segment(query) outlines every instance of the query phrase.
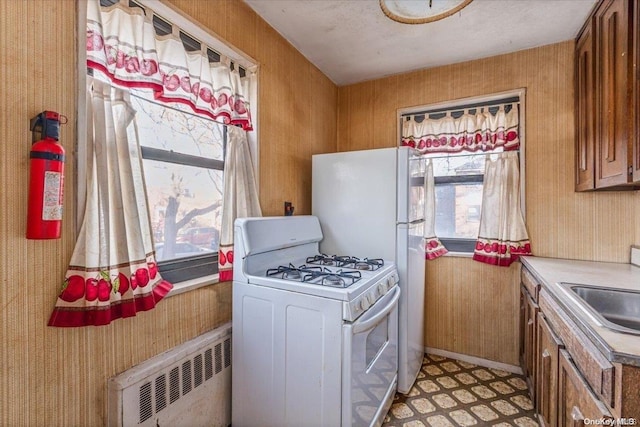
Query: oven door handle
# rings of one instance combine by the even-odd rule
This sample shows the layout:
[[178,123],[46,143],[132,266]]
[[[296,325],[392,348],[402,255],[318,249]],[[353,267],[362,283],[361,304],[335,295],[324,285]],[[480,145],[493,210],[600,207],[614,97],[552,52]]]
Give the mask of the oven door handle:
[[353,335],[361,333],[372,329],[379,323],[381,319],[385,317],[397,306],[400,295],[400,287],[396,285],[395,290],[395,294],[390,302],[378,313],[369,319],[365,320],[361,322],[356,321],[351,329]]

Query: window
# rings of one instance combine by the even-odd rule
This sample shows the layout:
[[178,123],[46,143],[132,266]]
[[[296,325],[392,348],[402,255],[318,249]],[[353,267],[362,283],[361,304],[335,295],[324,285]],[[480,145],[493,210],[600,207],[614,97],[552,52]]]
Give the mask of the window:
[[136,122],[143,160],[143,166],[150,217],[157,260],[163,277],[170,281],[183,281],[217,272],[218,249],[220,232],[223,186],[224,155],[226,144],[226,127],[212,120],[192,113],[182,106],[156,103],[150,91],[132,90],[131,102],[136,112]]
[[485,154],[479,154],[459,153],[433,159],[436,207],[435,232],[443,244],[450,252],[473,252],[479,228],[482,199]]
[[[524,118],[524,89],[510,93],[482,98],[471,98],[442,104],[412,108],[400,113],[401,123],[403,143],[417,141],[432,145],[432,151],[412,144],[427,157],[432,159],[433,165],[435,192],[435,234],[450,253],[473,253],[478,239],[482,209],[485,163],[488,153],[498,153],[504,150],[504,146],[493,146],[491,151],[484,152],[474,146],[475,151],[467,151],[456,147],[456,141],[451,146],[437,145],[444,134],[448,137],[463,135],[460,129],[432,123],[442,123],[446,116],[454,123],[465,114],[472,116],[490,113],[494,116],[500,107],[507,113],[517,107],[516,114]],[[522,120],[518,120],[520,143],[519,147],[521,177],[524,177],[524,161],[523,156],[524,132]],[[521,205],[524,206],[524,186],[521,178]],[[478,123],[474,122],[470,128],[477,129]],[[431,122],[424,122],[426,116]]]
[[[130,127],[129,132],[135,132],[141,150],[145,188],[158,266],[163,278],[173,283],[211,276],[218,273],[218,251],[220,243],[223,193],[223,177],[227,140],[227,126],[204,115],[194,113],[194,109],[179,102],[163,102],[156,98],[152,89],[143,89],[129,87],[131,105],[136,111],[135,126]],[[246,54],[236,51],[169,7],[154,0],[98,0],[101,6],[108,7],[118,2],[129,7],[142,9],[147,16],[151,13],[155,35],[162,37],[177,31],[186,52],[206,51],[206,56],[211,64],[220,63],[229,64],[230,70],[237,70],[243,81],[243,93],[253,116],[255,104],[248,102],[257,96],[256,66]],[[83,162],[78,163],[78,222],[82,223],[84,199],[86,192],[85,177],[87,169]],[[93,67],[86,69],[86,74],[111,83],[110,78]],[[83,43],[79,43],[80,75],[85,74],[82,59],[88,56]],[[253,153],[257,152],[257,142],[254,134],[248,137]],[[85,105],[85,93],[81,90],[78,102],[81,112]],[[80,2],[80,16],[86,16],[87,2]],[[81,19],[78,29],[81,34],[86,31],[87,21]],[[78,145],[78,158],[84,158],[85,147]],[[84,120],[79,120],[79,135],[85,132]],[[186,283],[184,289],[206,282],[202,281]],[[201,87],[200,98],[206,98]],[[79,87],[85,87],[81,79]]]

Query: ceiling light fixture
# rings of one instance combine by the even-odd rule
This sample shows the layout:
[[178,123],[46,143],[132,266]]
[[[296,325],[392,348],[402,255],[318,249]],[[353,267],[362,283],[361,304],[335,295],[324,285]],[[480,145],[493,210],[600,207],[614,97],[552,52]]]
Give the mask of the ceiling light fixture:
[[380,6],[385,15],[389,18],[400,23],[411,24],[421,24],[436,21],[447,17],[459,11],[469,4],[473,0],[379,0]]

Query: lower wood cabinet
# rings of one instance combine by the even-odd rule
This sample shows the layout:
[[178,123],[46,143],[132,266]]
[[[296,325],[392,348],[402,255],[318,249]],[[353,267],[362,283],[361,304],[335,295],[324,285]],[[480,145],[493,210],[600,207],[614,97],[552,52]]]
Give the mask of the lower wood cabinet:
[[585,381],[580,373],[574,365],[568,352],[564,350],[559,350],[558,381],[558,425],[563,426],[575,427],[587,425],[594,420],[608,420],[612,419],[611,414],[603,403],[596,398]]
[[523,371],[527,381],[533,402],[535,402],[536,392],[535,388],[536,378],[536,328],[537,316],[539,311],[539,307],[529,294],[523,285],[521,288],[521,363]]
[[537,394],[536,406],[539,418],[540,424],[545,427],[556,427],[558,424],[557,414],[558,398],[558,377],[559,355],[560,349],[564,348],[563,344],[552,330],[542,313],[538,313],[537,324],[537,358],[536,381],[536,396]]

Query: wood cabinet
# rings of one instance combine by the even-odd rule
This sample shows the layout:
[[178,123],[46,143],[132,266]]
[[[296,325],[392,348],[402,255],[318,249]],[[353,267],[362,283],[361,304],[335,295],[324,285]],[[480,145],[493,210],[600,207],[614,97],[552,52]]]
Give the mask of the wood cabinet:
[[593,31],[591,26],[587,26],[577,39],[576,56],[576,118],[576,191],[592,190],[595,186],[595,163],[594,158],[596,117],[594,107],[595,103],[594,78],[595,69]]
[[537,302],[537,298],[539,286],[527,270],[523,269],[521,275],[520,314],[520,361],[522,369],[526,379],[533,402],[535,402],[536,394],[536,361],[535,357],[536,353],[537,333],[536,333],[539,308]]
[[558,399],[557,392],[559,360],[559,351],[565,347],[550,327],[542,313],[538,313],[537,328],[537,341],[538,347],[536,360],[537,364],[536,396],[537,394],[536,406],[539,417],[540,424],[545,427],[554,427],[558,425],[557,414],[557,407]]
[[522,366],[524,374],[527,380],[533,401],[535,401],[535,375],[536,365],[535,361],[536,347],[536,329],[537,315],[539,308],[537,304],[523,286],[522,293],[524,316],[524,324],[522,328],[523,341],[522,354]]
[[603,403],[596,398],[591,391],[588,385],[574,365],[568,352],[560,349],[559,354],[558,381],[558,420],[560,426],[581,426],[586,425],[585,420],[608,420],[612,419],[611,414]]
[[640,189],[639,152],[638,128],[634,122],[633,115],[638,80],[632,76],[638,52],[637,30],[633,31],[638,0],[601,0],[578,37],[576,47],[576,91],[576,191]]
[[633,31],[633,45],[635,49],[633,59],[632,73],[633,99],[633,107],[635,119],[632,135],[635,136],[633,155],[633,180],[640,183],[640,1],[636,0],[633,6],[635,11],[634,15],[634,19],[632,27]]

